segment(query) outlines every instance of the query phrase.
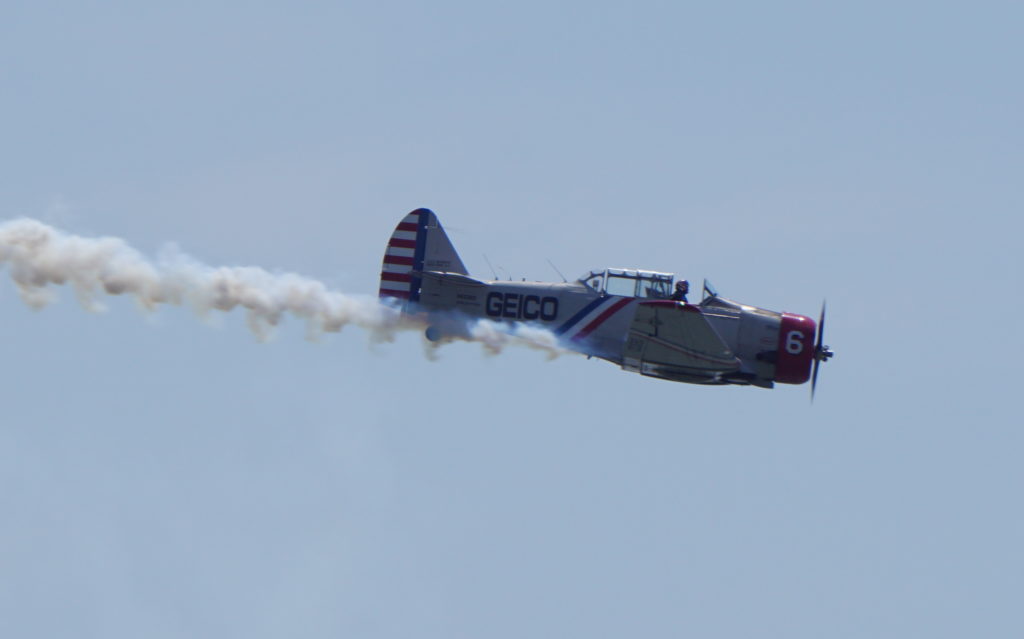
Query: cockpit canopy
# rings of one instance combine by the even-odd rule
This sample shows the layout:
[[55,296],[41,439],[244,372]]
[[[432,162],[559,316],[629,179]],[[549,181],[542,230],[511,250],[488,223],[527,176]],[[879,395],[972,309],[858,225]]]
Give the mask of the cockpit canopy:
[[591,271],[577,279],[580,283],[597,292],[606,294],[641,298],[668,299],[672,296],[674,275],[670,273],[662,273],[642,270],[609,268],[601,271]]

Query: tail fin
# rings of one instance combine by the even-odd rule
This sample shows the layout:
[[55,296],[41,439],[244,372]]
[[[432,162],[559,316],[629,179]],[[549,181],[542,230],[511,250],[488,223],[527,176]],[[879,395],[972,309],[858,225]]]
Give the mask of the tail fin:
[[406,215],[396,227],[390,239],[384,256],[379,293],[380,298],[389,297],[418,301],[421,283],[420,274],[424,271],[437,271],[468,275],[467,271],[434,213],[430,209],[420,208]]

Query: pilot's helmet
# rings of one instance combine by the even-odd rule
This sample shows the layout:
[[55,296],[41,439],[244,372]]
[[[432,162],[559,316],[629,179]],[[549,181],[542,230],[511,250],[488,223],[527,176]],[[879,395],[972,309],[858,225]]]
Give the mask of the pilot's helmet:
[[675,286],[676,290],[683,293],[687,293],[689,289],[689,282],[685,279],[677,282]]

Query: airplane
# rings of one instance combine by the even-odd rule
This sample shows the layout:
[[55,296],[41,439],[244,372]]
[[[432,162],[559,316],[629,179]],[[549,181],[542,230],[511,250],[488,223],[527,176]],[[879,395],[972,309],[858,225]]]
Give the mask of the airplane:
[[424,317],[427,338],[433,341],[465,337],[467,317],[506,323],[526,323],[548,328],[565,348],[617,364],[624,370],[671,381],[708,385],[743,385],[772,389],[775,384],[802,384],[810,380],[812,401],[820,363],[835,355],[823,342],[825,303],[817,324],[808,316],[758,308],[721,297],[706,280],[700,303],[684,301],[688,283],[676,282],[681,291],[674,295],[674,274],[629,268],[608,268],[590,271],[573,282],[541,282],[486,280],[471,277],[433,211],[422,207],[407,214],[398,224],[388,242],[383,261],[379,297],[402,308],[403,313]]

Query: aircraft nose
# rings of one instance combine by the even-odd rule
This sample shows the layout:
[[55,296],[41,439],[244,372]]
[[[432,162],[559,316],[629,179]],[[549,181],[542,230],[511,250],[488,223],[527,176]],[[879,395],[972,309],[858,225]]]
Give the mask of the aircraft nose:
[[809,317],[790,313],[783,313],[780,325],[777,348],[778,355],[776,365],[775,381],[780,383],[793,384],[801,384],[807,382],[811,375],[811,368],[814,357],[814,339],[817,328],[815,321]]

